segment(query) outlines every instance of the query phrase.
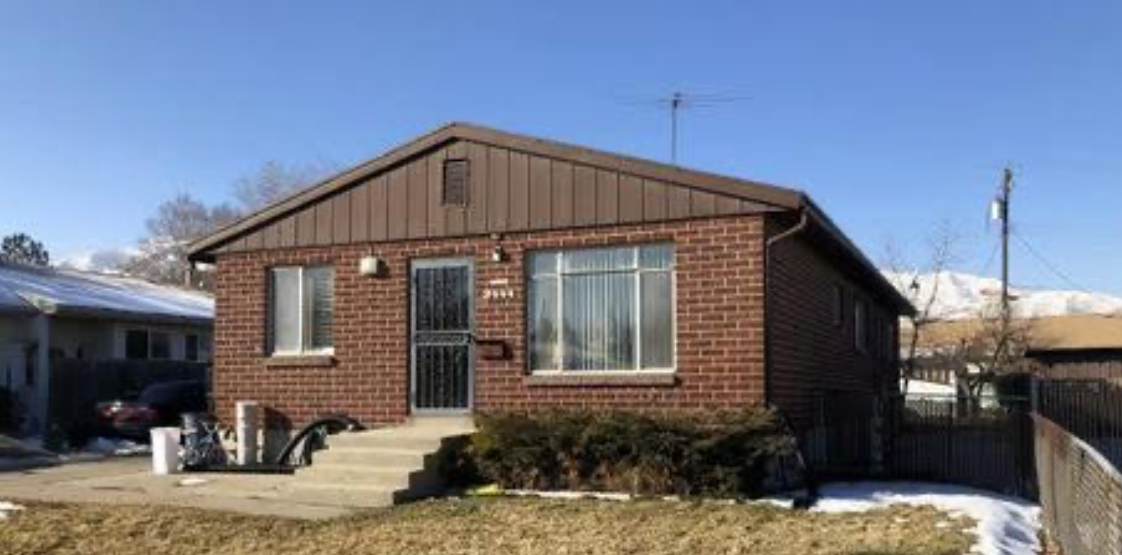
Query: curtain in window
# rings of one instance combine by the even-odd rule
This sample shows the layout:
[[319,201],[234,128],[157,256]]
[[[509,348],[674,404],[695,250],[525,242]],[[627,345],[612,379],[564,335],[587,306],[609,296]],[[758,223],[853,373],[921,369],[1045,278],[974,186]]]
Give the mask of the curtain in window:
[[534,370],[632,370],[642,368],[673,368],[673,250],[671,245],[648,245],[640,247],[621,247],[535,253],[528,260],[529,286],[528,321],[530,368]]

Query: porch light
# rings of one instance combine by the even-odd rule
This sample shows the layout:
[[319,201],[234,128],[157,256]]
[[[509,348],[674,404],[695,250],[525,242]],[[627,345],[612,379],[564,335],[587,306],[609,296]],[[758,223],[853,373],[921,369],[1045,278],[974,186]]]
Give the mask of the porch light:
[[375,256],[369,255],[361,258],[359,264],[359,273],[363,276],[376,276],[380,274],[383,264],[382,260]]

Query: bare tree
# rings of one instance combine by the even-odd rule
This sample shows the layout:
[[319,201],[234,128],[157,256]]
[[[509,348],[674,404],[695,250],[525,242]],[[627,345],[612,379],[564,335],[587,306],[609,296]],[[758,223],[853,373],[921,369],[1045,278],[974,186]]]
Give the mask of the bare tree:
[[42,243],[23,233],[18,233],[4,237],[0,246],[0,261],[12,262],[32,265],[47,266],[50,261],[49,253]]
[[[902,295],[916,308],[915,313],[904,317],[907,325],[901,326],[901,344],[907,349],[901,358],[901,369],[905,393],[914,374],[921,338],[929,325],[937,320],[938,316],[934,311],[941,293],[939,276],[958,260],[958,251],[962,237],[950,222],[944,220],[935,225],[926,240],[927,259],[920,265],[912,264],[896,244],[890,241],[886,245],[885,267],[889,273],[888,278]],[[930,276],[930,287],[921,287],[920,277]]]
[[999,376],[1018,372],[1026,369],[1026,354],[1032,341],[1030,320],[1022,318],[1014,318],[1010,307],[995,299],[980,309],[976,328],[968,337],[964,338],[954,354],[961,362],[959,375],[955,376],[959,392],[976,406],[984,392],[984,386]]
[[188,281],[190,266],[187,260],[187,248],[192,241],[236,219],[238,212],[225,203],[210,207],[184,193],[159,205],[155,215],[146,221],[148,235],[138,242],[139,253],[123,266],[126,273],[154,282],[175,285],[189,285],[194,287],[209,288],[207,281]]
[[252,212],[295,194],[338,170],[335,164],[323,161],[307,164],[287,164],[276,161],[267,161],[254,174],[238,179],[234,184],[234,196],[243,212]]

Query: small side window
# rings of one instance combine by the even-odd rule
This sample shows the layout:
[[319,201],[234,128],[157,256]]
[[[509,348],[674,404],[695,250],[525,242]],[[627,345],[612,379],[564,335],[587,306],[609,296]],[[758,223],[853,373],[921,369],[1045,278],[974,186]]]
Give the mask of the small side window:
[[866,302],[862,300],[854,300],[854,338],[856,350],[860,353],[866,353],[868,348],[868,310]]
[[835,284],[832,288],[832,324],[836,327],[841,327],[844,322],[844,291],[840,284]]
[[469,175],[469,164],[467,159],[449,159],[444,162],[443,181],[442,187],[441,204],[445,206],[465,206],[467,202],[467,195]]

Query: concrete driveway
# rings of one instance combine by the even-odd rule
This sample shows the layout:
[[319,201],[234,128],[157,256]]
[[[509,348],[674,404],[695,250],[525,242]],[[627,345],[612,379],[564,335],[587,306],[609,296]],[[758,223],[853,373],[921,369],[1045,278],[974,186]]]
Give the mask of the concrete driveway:
[[312,502],[292,487],[293,477],[285,475],[231,474],[205,473],[153,476],[150,471],[150,459],[146,457],[125,457],[67,464],[51,467],[0,472],[0,500],[30,500],[56,502],[110,503],[177,506],[306,519],[331,518],[350,514],[353,509],[319,498]]

